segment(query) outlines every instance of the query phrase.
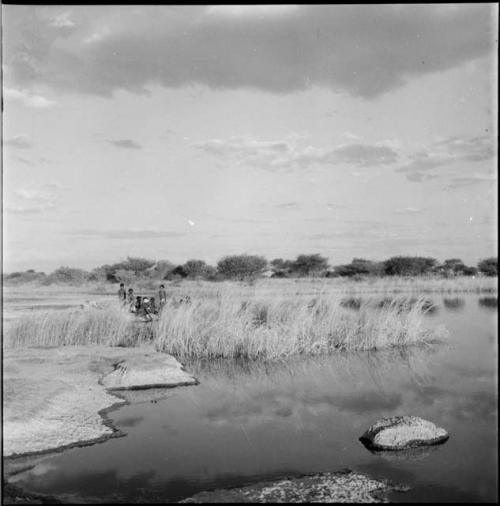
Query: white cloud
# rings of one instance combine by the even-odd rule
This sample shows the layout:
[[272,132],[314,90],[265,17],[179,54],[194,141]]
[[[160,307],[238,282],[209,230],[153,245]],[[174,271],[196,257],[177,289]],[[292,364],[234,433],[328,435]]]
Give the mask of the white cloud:
[[391,147],[380,144],[343,144],[326,148],[308,145],[304,147],[298,145],[298,139],[290,137],[283,140],[266,141],[258,140],[248,137],[243,136],[224,139],[216,139],[195,143],[194,146],[210,154],[218,156],[237,164],[258,166],[267,169],[284,169],[305,168],[316,165],[323,165],[332,166],[336,164],[345,164],[361,166],[370,166],[392,164],[397,160],[397,154]]
[[49,183],[40,188],[22,188],[14,191],[14,202],[7,204],[5,208],[7,212],[15,214],[36,214],[44,211],[56,209],[59,199],[59,195],[58,191],[63,187],[58,183]]
[[48,24],[51,26],[59,28],[71,28],[75,26],[75,24],[70,18],[70,12],[64,12],[52,18],[51,19]]
[[298,11],[299,5],[288,4],[286,5],[216,5],[207,7],[206,11],[206,15],[211,16],[230,17],[234,18],[247,17],[270,17],[287,15]]
[[482,135],[480,136],[456,136],[433,142],[416,152],[409,155],[405,164],[397,168],[396,172],[406,173],[407,179],[413,182],[420,182],[438,177],[436,174],[431,172],[437,169],[447,167],[457,163],[464,164],[483,162],[495,158],[495,149],[493,139],[490,135]]
[[409,206],[403,209],[397,209],[393,212],[396,214],[417,214],[422,212],[422,210],[418,208]]
[[19,90],[11,88],[4,88],[3,92],[6,99],[9,100],[19,101],[23,103],[26,107],[41,108],[46,108],[53,107],[56,103],[56,102],[40,95],[32,94],[26,90]]

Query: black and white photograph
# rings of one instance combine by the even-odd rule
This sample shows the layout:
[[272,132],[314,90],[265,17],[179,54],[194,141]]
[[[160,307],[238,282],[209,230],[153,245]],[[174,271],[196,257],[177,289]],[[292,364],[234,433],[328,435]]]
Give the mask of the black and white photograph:
[[443,502],[494,503],[498,501],[498,3],[244,4],[35,4],[8,2],[1,3],[2,183],[2,504],[292,503]]

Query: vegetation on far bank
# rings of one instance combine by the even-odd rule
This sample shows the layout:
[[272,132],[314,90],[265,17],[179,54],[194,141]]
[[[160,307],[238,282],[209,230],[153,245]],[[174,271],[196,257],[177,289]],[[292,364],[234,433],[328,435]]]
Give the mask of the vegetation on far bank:
[[69,267],[60,267],[49,274],[31,269],[23,272],[3,273],[3,282],[7,285],[19,285],[29,283],[47,286],[54,284],[81,285],[85,283],[113,283],[122,282],[128,285],[144,285],[149,282],[187,280],[221,281],[228,280],[254,280],[262,277],[285,278],[346,278],[357,281],[379,278],[410,277],[430,277],[441,279],[482,276],[489,277],[497,277],[497,258],[489,258],[482,260],[475,266],[467,266],[459,258],[448,259],[441,263],[433,258],[412,256],[397,256],[378,262],[358,258],[354,258],[350,264],[330,266],[327,259],[318,254],[300,255],[294,260],[274,259],[268,262],[263,256],[245,255],[226,256],[219,260],[216,266],[207,265],[203,260],[189,260],[181,265],[176,265],[166,260],[154,260],[136,257],[128,257],[123,261],[109,265],[103,265],[90,271]]
[[243,290],[224,284],[214,292],[193,291],[189,303],[179,304],[174,297],[169,299],[158,320],[147,324],[137,322],[132,315],[116,306],[105,310],[93,309],[41,312],[21,317],[5,328],[4,346],[56,346],[78,344],[104,344],[114,346],[134,346],[146,341],[152,341],[157,349],[171,354],[182,360],[190,358],[222,358],[275,359],[296,355],[325,354],[341,350],[369,350],[425,343],[444,337],[445,331],[442,327],[436,327],[424,316],[431,308],[425,298],[398,297],[384,303],[375,303],[370,299],[359,304],[355,311],[345,305],[341,294],[324,292],[312,297],[308,295],[299,296],[285,292],[278,295],[262,290]]

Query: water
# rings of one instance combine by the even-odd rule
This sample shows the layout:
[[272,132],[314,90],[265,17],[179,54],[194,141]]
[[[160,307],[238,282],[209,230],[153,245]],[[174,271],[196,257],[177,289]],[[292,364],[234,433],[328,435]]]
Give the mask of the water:
[[[276,365],[220,363],[189,365],[201,382],[198,386],[130,394],[131,403],[110,413],[111,420],[128,435],[99,444],[45,457],[31,470],[15,477],[17,484],[30,491],[55,495],[67,502],[173,502],[203,490],[248,484],[260,480],[304,473],[333,471],[346,467],[380,478],[387,478],[402,482],[412,487],[411,492],[391,494],[391,501],[491,502],[497,500],[498,391],[497,386],[497,307],[493,300],[483,302],[478,296],[431,296],[438,308],[427,316],[435,323],[444,323],[450,332],[447,344],[429,348],[415,348],[410,350],[338,355],[312,359],[299,359]],[[447,429],[452,435],[444,445],[433,447],[414,459],[399,458],[394,454],[371,454],[357,439],[378,418],[402,414],[421,416]]]

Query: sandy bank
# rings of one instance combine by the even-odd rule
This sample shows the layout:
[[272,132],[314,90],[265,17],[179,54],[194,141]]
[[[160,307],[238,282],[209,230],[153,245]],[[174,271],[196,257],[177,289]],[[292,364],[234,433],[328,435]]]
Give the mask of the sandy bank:
[[180,363],[169,355],[156,352],[151,347],[131,348],[96,346],[65,346],[53,348],[25,348],[5,349],[3,355],[3,434],[4,456],[46,451],[77,444],[87,444],[103,438],[119,435],[106,418],[106,412],[117,405],[127,403],[124,399],[110,393],[112,391],[158,387],[169,387],[197,384],[197,380],[183,369]]

